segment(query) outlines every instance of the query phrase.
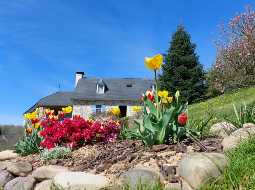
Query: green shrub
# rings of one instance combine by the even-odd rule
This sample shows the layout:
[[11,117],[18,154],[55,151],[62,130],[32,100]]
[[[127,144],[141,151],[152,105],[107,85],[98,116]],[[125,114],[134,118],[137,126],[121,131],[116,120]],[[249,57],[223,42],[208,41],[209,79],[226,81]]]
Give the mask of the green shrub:
[[54,159],[62,159],[66,158],[71,155],[71,150],[70,148],[62,147],[57,147],[53,148],[48,150],[48,149],[43,150],[41,154],[41,160],[45,162],[46,161],[48,161]]
[[40,144],[42,140],[42,136],[41,138],[38,134],[40,130],[41,129],[37,129],[33,128],[31,133],[25,132],[25,134],[23,138],[19,140],[15,146],[15,151],[19,154],[23,156],[29,155],[30,154],[37,153],[39,152],[41,148],[40,149]]

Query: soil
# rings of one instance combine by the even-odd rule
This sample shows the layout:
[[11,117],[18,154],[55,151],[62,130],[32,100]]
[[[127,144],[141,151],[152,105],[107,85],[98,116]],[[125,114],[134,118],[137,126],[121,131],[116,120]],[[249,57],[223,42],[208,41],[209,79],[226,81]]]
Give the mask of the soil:
[[137,141],[125,140],[107,144],[99,143],[92,145],[87,145],[71,152],[71,156],[65,159],[52,160],[47,163],[40,162],[40,156],[37,154],[24,157],[19,157],[17,160],[29,161],[33,165],[34,169],[43,165],[48,164],[65,166],[74,171],[82,171],[91,172],[97,174],[102,174],[110,176],[117,175],[124,171],[134,167],[152,167],[164,174],[165,170],[173,169],[173,175],[170,180],[179,180],[174,177],[176,173],[176,168],[179,161],[186,152],[222,152],[221,141],[223,139],[215,138],[208,138],[199,142],[194,142],[187,140],[179,144],[165,145],[155,145],[150,148],[145,148],[141,141]]

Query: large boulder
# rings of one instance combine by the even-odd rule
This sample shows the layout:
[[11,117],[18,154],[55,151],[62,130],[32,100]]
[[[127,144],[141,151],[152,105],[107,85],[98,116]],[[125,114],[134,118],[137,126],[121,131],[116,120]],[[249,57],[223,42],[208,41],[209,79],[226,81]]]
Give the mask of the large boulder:
[[4,161],[0,161],[0,170],[2,170],[6,169],[7,165],[8,162]]
[[53,180],[53,185],[62,190],[78,190],[82,189],[91,190],[98,190],[106,187],[109,186],[109,182],[107,178],[104,176],[100,175],[96,175],[83,172],[64,172],[56,175]]
[[244,125],[243,123],[243,128],[255,128],[255,124],[253,123],[245,123]]
[[4,186],[4,185],[10,181],[15,177],[7,171],[5,170],[0,170],[0,190],[2,186],[3,188]]
[[228,161],[225,155],[220,153],[191,153],[182,158],[179,165],[179,172],[178,172],[181,177],[183,181],[184,189],[186,190],[198,189],[204,183],[210,179],[219,176],[227,165]]
[[27,177],[19,177],[15,178],[7,183],[4,188],[4,190],[33,190],[34,185],[35,183],[35,179],[33,177],[29,176]]
[[160,181],[162,182],[164,179],[164,177],[157,171],[150,168],[140,167],[138,168],[134,168],[122,173],[120,176],[120,179],[121,183],[125,184],[129,184],[132,189],[136,189],[137,185],[142,184],[154,184]]
[[229,136],[225,137],[222,142],[223,150],[226,151],[230,150],[238,146],[241,142],[242,141],[246,139],[250,138],[250,137],[255,135],[255,127],[244,127],[246,128],[241,128],[235,131]]
[[7,171],[8,171],[13,174],[17,176],[23,176],[23,177],[25,176],[32,171],[32,165],[30,163],[26,162],[9,162],[8,164],[7,162],[6,168],[7,166]]
[[46,165],[48,166],[43,166],[38,168],[32,172],[32,176],[36,179],[40,181],[42,181],[48,179],[52,179],[59,173],[63,172],[67,172],[68,170],[68,168],[62,166],[52,165]]
[[19,157],[17,156],[19,155],[12,150],[4,150],[6,151],[1,151],[0,154],[0,161],[12,159]]
[[35,190],[52,190],[52,184],[53,184],[52,180],[47,180],[43,181],[37,184],[36,185],[34,189]]
[[210,134],[218,136],[223,138],[231,134],[231,132],[232,132],[237,129],[236,128],[233,124],[226,122],[219,122],[221,123],[217,123],[211,126],[210,130]]

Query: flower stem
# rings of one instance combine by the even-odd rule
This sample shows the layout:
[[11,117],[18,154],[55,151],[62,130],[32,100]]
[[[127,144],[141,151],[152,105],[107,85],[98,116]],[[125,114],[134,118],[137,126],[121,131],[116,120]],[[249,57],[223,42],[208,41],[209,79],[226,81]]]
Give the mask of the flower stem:
[[154,70],[154,75],[155,81],[156,85],[155,83],[156,87],[156,91],[155,95],[157,110],[157,120],[159,117],[159,108],[158,93],[158,85],[157,76],[157,72],[158,71]]

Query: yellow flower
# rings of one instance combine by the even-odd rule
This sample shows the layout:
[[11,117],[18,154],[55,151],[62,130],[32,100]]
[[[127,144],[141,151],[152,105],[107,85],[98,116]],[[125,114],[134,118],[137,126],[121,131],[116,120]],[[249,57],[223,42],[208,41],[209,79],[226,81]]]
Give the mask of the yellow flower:
[[116,116],[119,116],[121,112],[120,111],[119,107],[112,107],[110,110],[111,113]]
[[39,122],[35,124],[34,127],[36,129],[38,129],[40,127],[40,123]]
[[168,104],[169,102],[170,104],[173,100],[173,97],[167,97]]
[[54,114],[54,110],[49,109],[45,109],[45,113],[46,115],[50,115]]
[[163,56],[160,54],[158,54],[152,57],[145,57],[145,64],[148,69],[153,70],[159,70],[163,62]]
[[140,112],[142,110],[141,106],[133,106],[132,109],[134,112]]
[[168,91],[164,90],[162,91],[158,91],[158,96],[162,98],[167,98],[169,93]]
[[71,113],[72,111],[72,107],[71,106],[67,106],[69,107],[62,108],[62,111],[65,113]]
[[24,114],[24,118],[28,120],[36,119],[37,117],[37,116],[36,112],[34,112],[30,113]]

